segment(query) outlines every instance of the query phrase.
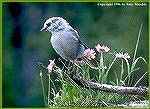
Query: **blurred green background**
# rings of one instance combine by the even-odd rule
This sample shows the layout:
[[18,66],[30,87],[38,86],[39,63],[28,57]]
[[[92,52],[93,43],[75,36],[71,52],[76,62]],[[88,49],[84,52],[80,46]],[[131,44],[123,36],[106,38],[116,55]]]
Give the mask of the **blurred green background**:
[[[128,52],[131,57],[130,62],[131,62],[133,55],[140,25],[143,20],[144,26],[142,33],[138,50],[137,56],[143,56],[148,62],[148,4],[145,6],[97,6],[97,3],[58,3],[30,3],[20,3],[14,2],[12,3],[6,2],[2,4],[2,23],[2,50],[3,64],[2,68],[3,76],[2,85],[3,97],[2,99],[3,107],[42,107],[44,106],[40,80],[39,73],[39,68],[36,62],[41,62],[47,66],[49,62],[48,59],[56,59],[56,64],[61,67],[63,66],[57,61],[59,57],[54,50],[49,42],[51,34],[46,32],[40,32],[40,28],[41,29],[46,19],[54,16],[58,16],[62,17],[68,21],[72,27],[78,31],[81,35],[81,39],[91,48],[94,48],[98,43],[108,45],[112,50],[119,49],[117,50],[123,49],[123,51]],[[147,71],[146,65],[139,61],[137,67],[139,66],[142,68],[137,72],[135,74],[135,80],[136,80]],[[148,86],[148,77],[148,76],[144,78],[139,85],[144,86]],[[113,78],[114,73],[108,75]]]

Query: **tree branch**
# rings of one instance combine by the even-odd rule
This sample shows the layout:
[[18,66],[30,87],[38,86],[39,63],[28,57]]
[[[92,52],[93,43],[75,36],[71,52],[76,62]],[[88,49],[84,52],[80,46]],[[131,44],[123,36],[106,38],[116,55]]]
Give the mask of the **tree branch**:
[[116,86],[104,84],[97,83],[83,80],[82,78],[76,75],[70,75],[70,76],[74,81],[74,82],[83,87],[93,89],[102,91],[107,92],[111,92],[121,94],[128,94],[139,95],[146,96],[147,98],[148,94],[148,88],[144,87],[130,87]]

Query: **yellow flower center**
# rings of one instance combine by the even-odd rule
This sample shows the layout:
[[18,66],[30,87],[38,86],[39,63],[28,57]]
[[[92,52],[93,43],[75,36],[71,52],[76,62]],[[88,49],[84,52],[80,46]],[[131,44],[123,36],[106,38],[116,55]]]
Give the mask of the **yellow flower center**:
[[92,54],[88,54],[87,57],[88,58],[92,58]]

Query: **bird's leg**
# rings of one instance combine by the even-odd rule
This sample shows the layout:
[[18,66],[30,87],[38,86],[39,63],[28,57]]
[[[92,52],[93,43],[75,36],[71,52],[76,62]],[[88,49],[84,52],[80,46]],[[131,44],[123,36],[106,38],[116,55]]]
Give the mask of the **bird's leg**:
[[70,76],[73,77],[75,74],[76,76],[76,67],[75,62],[72,62],[72,67],[70,72]]
[[60,58],[58,59],[63,65],[63,66],[61,70],[61,73],[63,73],[65,69],[69,70],[68,69],[66,65],[67,61],[68,60],[64,60],[64,63]]
[[68,67],[66,65],[67,61],[65,59],[64,61],[62,69],[62,73],[65,69],[66,68]]
[[[76,66],[77,64],[82,64],[83,62],[82,58],[75,59],[74,61],[72,61],[72,70],[71,70],[71,75],[73,76],[73,75],[76,75],[77,66]],[[76,65],[75,65],[76,64]]]

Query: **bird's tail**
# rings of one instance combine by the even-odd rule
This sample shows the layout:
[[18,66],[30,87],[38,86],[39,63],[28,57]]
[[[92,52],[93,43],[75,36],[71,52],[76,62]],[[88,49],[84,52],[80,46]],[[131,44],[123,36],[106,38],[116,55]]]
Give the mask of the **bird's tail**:
[[86,62],[92,69],[98,69],[99,65],[99,61],[95,59],[88,60],[88,59],[84,57],[83,59],[85,63]]

